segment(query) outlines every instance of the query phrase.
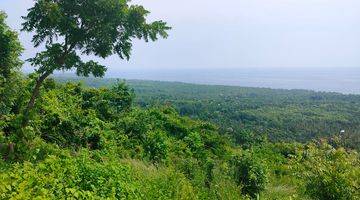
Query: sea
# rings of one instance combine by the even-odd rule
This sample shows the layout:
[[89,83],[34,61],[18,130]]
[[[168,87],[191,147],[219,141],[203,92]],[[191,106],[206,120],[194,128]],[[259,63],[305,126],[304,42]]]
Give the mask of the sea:
[[360,94],[360,68],[346,68],[342,67],[336,68],[292,68],[246,68],[228,69],[224,68],[210,69],[127,69],[121,70],[121,68],[114,70],[109,70],[106,76],[108,78],[133,79],[140,80],[151,80],[179,82],[214,85],[224,85],[250,87],[255,87],[279,89],[303,89],[316,91],[333,92],[348,94]]

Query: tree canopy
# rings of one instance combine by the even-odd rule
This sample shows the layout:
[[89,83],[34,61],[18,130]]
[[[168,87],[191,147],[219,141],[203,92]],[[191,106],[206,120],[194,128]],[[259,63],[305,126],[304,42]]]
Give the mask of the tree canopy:
[[5,81],[2,79],[8,79],[10,76],[12,72],[17,71],[22,64],[21,60],[19,58],[22,52],[22,47],[18,39],[18,35],[14,30],[13,32],[5,22],[5,20],[7,17],[5,13],[1,11],[0,12],[0,48],[1,46],[0,53],[0,81]]
[[18,84],[15,82],[18,81],[19,74],[19,70],[22,64],[22,62],[19,57],[21,54],[23,49],[20,42],[18,38],[18,34],[9,27],[5,22],[7,16],[4,12],[0,11],[0,121],[0,126],[1,128],[4,115],[8,113],[10,109],[10,105],[13,105],[16,97],[17,90]]
[[45,79],[56,70],[76,70],[77,75],[82,76],[88,76],[91,74],[96,77],[103,77],[107,69],[106,67],[93,60],[85,61],[81,60],[81,55],[92,55],[103,58],[116,54],[122,59],[129,59],[131,52],[133,39],[144,39],[146,42],[150,40],[155,41],[160,37],[167,38],[167,30],[171,29],[163,21],[147,22],[146,18],[149,13],[146,9],[138,5],[130,5],[128,0],[36,0],[34,6],[28,10],[28,15],[24,17],[23,31],[31,32],[35,33],[32,40],[35,47],[45,43],[45,51],[40,52],[33,58],[27,60],[36,68],[37,79],[30,99],[24,113],[22,127],[26,126],[29,120],[29,114],[35,104],[36,99],[39,95],[41,86]]
[[47,73],[51,73],[55,70],[68,70],[75,68],[78,75],[88,76],[90,74],[99,77],[103,76],[107,68],[94,61],[83,62],[78,54],[93,55],[105,58],[113,54],[117,54],[123,59],[129,59],[131,52],[133,39],[143,39],[146,41],[152,40],[153,41],[157,40],[159,36],[166,38],[169,28],[164,21],[156,21],[148,24],[145,17],[150,13],[141,6],[135,5],[129,5],[129,0],[76,0],[72,1],[66,0],[36,0],[34,7],[30,8],[28,15],[24,17],[23,30],[35,33],[32,40],[36,48],[44,42],[47,50],[37,54],[35,58],[30,59],[31,64],[39,68],[37,72],[41,74]]

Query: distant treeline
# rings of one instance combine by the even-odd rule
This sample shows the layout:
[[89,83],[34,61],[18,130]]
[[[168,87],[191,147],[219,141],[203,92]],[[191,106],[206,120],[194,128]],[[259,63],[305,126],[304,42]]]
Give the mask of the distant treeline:
[[[182,115],[194,118],[213,122],[219,126],[222,133],[230,136],[236,143],[241,144],[245,141],[244,134],[252,138],[263,139],[265,137],[272,141],[292,141],[305,142],[314,139],[339,135],[342,130],[346,131],[341,136],[346,146],[357,149],[360,145],[359,137],[360,133],[360,95],[346,95],[335,93],[318,92],[303,90],[286,90],[276,89],[223,86],[200,85],[172,82],[129,80],[127,83],[135,90],[136,96],[136,103],[142,107],[150,107],[156,105],[160,106],[165,104],[174,106]],[[82,80],[85,85],[92,87],[107,87],[112,85],[118,81],[117,79],[107,79],[56,77],[57,81],[64,82],[72,80]]]

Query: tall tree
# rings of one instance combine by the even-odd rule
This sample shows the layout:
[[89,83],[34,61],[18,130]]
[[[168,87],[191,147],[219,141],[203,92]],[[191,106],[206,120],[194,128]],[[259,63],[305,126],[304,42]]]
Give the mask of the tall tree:
[[22,63],[18,56],[20,56],[22,51],[22,47],[18,39],[18,35],[15,31],[11,30],[7,24],[5,22],[5,18],[6,20],[7,16],[4,12],[0,11],[0,79],[1,81],[5,81],[5,79],[9,79],[12,73],[12,72],[17,71],[21,67]]
[[36,67],[37,79],[30,99],[24,114],[23,126],[27,126],[29,119],[29,112],[34,108],[35,101],[39,94],[41,86],[45,79],[56,70],[68,70],[75,69],[78,76],[88,76],[91,74],[96,77],[103,77],[107,68],[92,60],[86,62],[82,61],[80,55],[94,55],[103,58],[116,54],[122,59],[129,59],[131,52],[133,39],[144,39],[146,42],[150,40],[155,41],[160,37],[167,38],[167,32],[170,28],[162,21],[156,21],[151,23],[147,23],[146,18],[149,12],[141,6],[129,4],[130,0],[36,0],[34,6],[29,9],[28,15],[24,17],[23,31],[31,32],[35,33],[32,40],[35,47],[45,44],[45,51],[40,52],[33,58],[29,59],[30,63]]
[[[5,23],[6,15],[4,12],[0,11],[0,121],[2,116],[3,116],[7,113],[9,109],[9,105],[11,105],[14,98],[14,92],[13,90],[15,86],[12,84],[15,80],[17,73],[22,65],[22,61],[19,58],[21,54],[23,49],[19,41],[17,32],[11,30],[7,24]],[[1,122],[0,125],[1,128]]]

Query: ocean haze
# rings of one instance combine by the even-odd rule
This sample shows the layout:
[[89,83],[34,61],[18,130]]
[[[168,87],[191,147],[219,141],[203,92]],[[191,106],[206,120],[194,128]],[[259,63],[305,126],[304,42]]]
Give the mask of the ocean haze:
[[337,92],[347,94],[360,94],[360,68],[333,68],[329,69],[315,68],[289,68],[285,69],[281,68],[244,68],[242,69],[164,69],[125,70],[121,72],[117,71],[109,71],[106,76],[108,78],[116,78],[165,81],[172,81],[201,84],[224,85],[251,87],[260,87],[278,89],[302,89],[318,91],[333,92]]
[[[314,66],[324,68],[347,67],[360,67],[360,0],[225,0],[221,1],[211,0],[181,0],[176,1],[162,0],[133,0],[132,4],[139,4],[150,10],[149,21],[162,19],[174,28],[169,32],[170,36],[167,40],[160,40],[154,43],[147,43],[134,40],[134,49],[130,61],[120,60],[118,56],[113,56],[105,60],[89,57],[107,66],[112,70],[118,69],[119,73],[124,69],[129,70],[134,68],[141,69],[166,69],[170,68],[178,70],[184,67],[195,69],[215,69],[221,67],[229,68],[254,67],[310,68]],[[26,9],[33,5],[34,0],[0,0],[0,9],[5,11],[9,16],[7,21],[12,28],[20,31],[22,21],[21,17],[27,13]],[[42,49],[34,49],[31,40],[31,33],[21,33],[20,38],[26,50],[23,55],[23,59],[29,58]]]
[[[170,24],[173,28],[168,39],[158,41],[154,43],[145,43],[134,40],[134,49],[130,61],[121,60],[118,56],[113,56],[105,60],[84,56],[84,60],[93,59],[108,67],[107,77],[151,80],[174,81],[193,83],[293,89],[307,89],[319,91],[325,91],[360,94],[360,0],[354,0],[225,0],[220,2],[213,0],[186,0],[178,1],[158,0],[154,1],[134,0],[132,4],[141,4],[150,10],[149,21],[162,19]],[[9,17],[7,21],[12,28],[19,31],[23,21],[20,16],[26,15],[27,9],[33,5],[34,0],[0,0],[0,9],[5,11]],[[25,48],[22,58],[24,60],[32,57],[43,48],[34,49],[31,40],[31,34],[22,32],[20,39]],[[29,72],[33,69],[27,62],[24,66],[24,72]]]

